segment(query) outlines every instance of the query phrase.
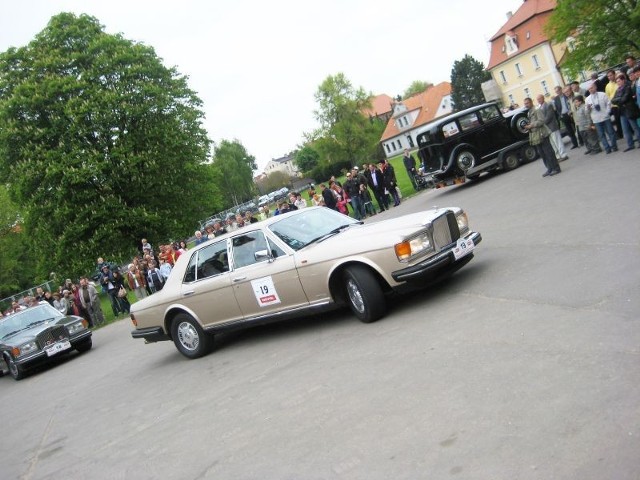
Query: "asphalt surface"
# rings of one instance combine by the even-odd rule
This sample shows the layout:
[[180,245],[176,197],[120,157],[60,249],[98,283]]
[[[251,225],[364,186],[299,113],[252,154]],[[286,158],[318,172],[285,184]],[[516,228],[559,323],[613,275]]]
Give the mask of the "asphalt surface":
[[169,342],[147,345],[130,337],[131,324],[128,319],[95,332],[93,350],[80,356],[75,354],[19,382],[1,377],[0,478],[5,479],[436,479],[640,479],[640,298],[640,193],[640,151],[588,157],[573,149],[559,176],[544,178],[540,160],[511,172],[440,190],[423,192],[369,221],[433,206],[462,206],[483,238],[473,261],[445,282],[420,293],[392,300],[388,316],[373,324],[360,324],[347,310],[263,327],[218,337],[214,353],[193,362],[183,358]]

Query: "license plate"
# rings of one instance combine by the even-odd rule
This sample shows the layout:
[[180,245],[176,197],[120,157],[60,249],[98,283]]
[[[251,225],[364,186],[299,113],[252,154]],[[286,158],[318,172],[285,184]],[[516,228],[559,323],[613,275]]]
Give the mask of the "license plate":
[[458,239],[456,246],[453,250],[454,256],[456,260],[457,260],[465,256],[474,250],[475,246],[474,241],[470,238],[465,240],[463,239]]
[[71,348],[71,343],[67,340],[66,340],[54,344],[44,350],[48,356],[51,356],[60,352]]

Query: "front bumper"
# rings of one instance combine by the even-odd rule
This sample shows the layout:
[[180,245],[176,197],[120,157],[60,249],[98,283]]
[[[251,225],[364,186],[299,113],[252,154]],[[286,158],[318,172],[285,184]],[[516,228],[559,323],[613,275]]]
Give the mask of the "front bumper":
[[15,363],[21,365],[31,367],[46,361],[57,356],[67,353],[74,349],[77,345],[92,338],[92,333],[90,330],[86,330],[68,339],[71,344],[71,348],[59,352],[49,357],[44,350],[40,350],[27,355],[23,357],[14,358]]
[[158,326],[159,327],[150,327],[139,329],[133,330],[131,334],[133,338],[143,338],[146,343],[152,343],[160,341],[167,341],[172,339],[164,332],[163,328]]
[[[398,282],[422,282],[434,279],[441,275],[451,273],[462,267],[473,258],[473,252],[456,260],[453,251],[455,244],[454,244],[445,249],[417,264],[391,273],[393,279]],[[473,240],[474,245],[480,244],[482,238],[480,232],[471,232],[463,238]]]

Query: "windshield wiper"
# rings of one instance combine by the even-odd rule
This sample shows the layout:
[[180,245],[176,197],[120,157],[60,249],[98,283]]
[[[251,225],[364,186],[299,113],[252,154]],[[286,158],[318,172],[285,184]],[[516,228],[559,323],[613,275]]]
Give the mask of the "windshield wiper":
[[28,324],[25,328],[30,328],[41,324],[54,319],[54,317],[51,318],[38,320],[37,320]]
[[21,329],[19,329],[8,333],[2,337],[3,340],[23,330]]
[[350,227],[353,224],[344,224],[340,226],[339,226],[328,232],[308,242],[307,245],[308,245],[315,242],[320,242],[334,235],[339,233],[344,230]]

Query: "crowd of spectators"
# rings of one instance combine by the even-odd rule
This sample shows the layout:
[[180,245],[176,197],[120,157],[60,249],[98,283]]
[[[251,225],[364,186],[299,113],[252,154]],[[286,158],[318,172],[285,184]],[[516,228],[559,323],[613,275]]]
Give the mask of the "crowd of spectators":
[[546,177],[558,175],[561,171],[558,162],[568,159],[560,133],[560,121],[564,126],[572,144],[572,150],[584,147],[584,154],[596,155],[604,152],[608,154],[618,151],[618,142],[623,139],[627,145],[623,152],[635,150],[640,143],[640,65],[632,55],[627,55],[624,66],[617,70],[609,70],[603,78],[594,72],[585,90],[577,81],[563,87],[555,86],[556,95],[551,102],[546,103],[544,95],[539,94],[536,98],[538,104],[536,107],[530,97],[525,99],[525,106],[528,110],[529,123],[526,127],[530,132],[530,144],[535,146],[547,169],[542,176]]
[[38,286],[34,295],[25,295],[13,299],[10,307],[0,312],[0,316],[6,316],[42,302],[47,302],[63,314],[80,316],[86,319],[91,328],[104,324],[105,318],[101,306],[99,292],[105,293],[110,302],[114,317],[121,315],[128,315],[130,311],[130,303],[129,292],[133,292],[136,299],[141,299],[162,289],[176,260],[187,248],[185,241],[161,245],[156,253],[145,238],[141,243],[141,254],[135,256],[125,268],[106,262],[101,256],[97,260],[97,272],[91,279],[85,276],[81,277],[76,284],[69,277],[56,289],[50,291]]
[[37,287],[35,295],[31,296],[24,296],[18,299],[13,300],[10,307],[1,313],[2,316],[6,316],[43,302],[47,302],[64,315],[75,315],[86,319],[90,327],[97,326],[103,324],[105,320],[101,307],[98,292],[94,284],[86,277],[81,277],[76,285],[69,278],[54,292],[46,290],[42,287]]

